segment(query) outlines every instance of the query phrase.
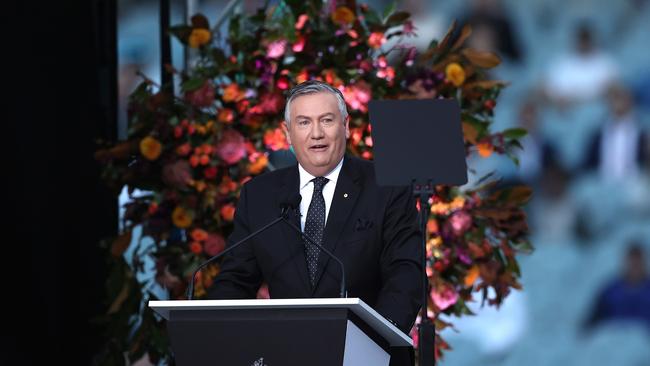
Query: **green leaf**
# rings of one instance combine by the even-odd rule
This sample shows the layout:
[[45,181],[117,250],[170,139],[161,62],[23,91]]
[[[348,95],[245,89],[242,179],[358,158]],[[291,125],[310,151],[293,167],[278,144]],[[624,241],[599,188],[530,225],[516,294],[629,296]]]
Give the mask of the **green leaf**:
[[395,12],[397,4],[397,1],[394,1],[386,7],[383,12],[383,19],[386,19]]
[[514,139],[518,139],[522,138],[527,135],[527,130],[523,128],[511,128],[504,131],[503,130],[503,135],[505,138]]
[[393,14],[386,20],[385,25],[388,28],[400,25],[410,18],[410,13],[404,11],[400,11]]
[[184,82],[183,83],[181,87],[184,92],[192,91],[197,89],[201,87],[204,83],[204,79],[200,78],[191,78]]
[[382,22],[378,14],[375,10],[371,9],[369,9],[365,14],[364,16],[366,23],[371,30],[383,29],[382,24]]

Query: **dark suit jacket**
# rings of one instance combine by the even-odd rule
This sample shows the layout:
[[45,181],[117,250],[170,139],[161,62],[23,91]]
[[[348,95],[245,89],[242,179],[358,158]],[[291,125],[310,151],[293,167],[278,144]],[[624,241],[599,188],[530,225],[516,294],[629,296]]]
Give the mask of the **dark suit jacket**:
[[[379,187],[375,184],[374,163],[345,156],[331,205],[323,237],[323,245],[341,259],[345,266],[348,297],[358,297],[394,323],[407,334],[414,322],[421,304],[422,273],[421,262],[421,232],[418,227],[417,213],[410,189]],[[311,297],[334,298],[339,296],[340,269],[337,263],[321,251],[314,289],[309,282],[304,245],[299,235],[284,223],[280,223],[225,256],[220,272],[208,293],[208,297],[215,299],[254,298],[262,282],[268,283],[270,298],[306,298]],[[243,186],[234,219],[235,229],[227,241],[232,244],[278,217],[282,201],[299,192],[299,168],[295,165],[258,176]],[[300,227],[299,218],[295,217],[295,224]]]

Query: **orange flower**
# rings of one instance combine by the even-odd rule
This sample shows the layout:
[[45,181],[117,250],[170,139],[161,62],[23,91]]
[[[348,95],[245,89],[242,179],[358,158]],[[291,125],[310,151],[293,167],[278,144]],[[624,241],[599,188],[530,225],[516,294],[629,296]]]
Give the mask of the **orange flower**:
[[190,165],[193,167],[195,167],[199,165],[199,156],[197,155],[192,155],[190,158]]
[[479,266],[475,265],[470,268],[464,279],[464,285],[468,287],[473,285],[477,279],[480,273]]
[[203,250],[201,243],[195,241],[190,244],[190,251],[195,254],[201,254]]
[[225,176],[222,180],[221,184],[219,186],[219,193],[223,195],[225,195],[237,189],[237,183],[232,180],[229,176]]
[[209,164],[210,160],[210,159],[209,155],[203,154],[202,154],[199,159],[199,163],[202,165],[205,165]]
[[162,144],[157,140],[151,136],[147,136],[141,140],[140,145],[140,151],[143,156],[149,160],[153,161],[157,159],[161,155],[162,151]]
[[342,6],[336,9],[331,15],[332,22],[342,25],[352,24],[355,20],[355,14],[348,7]]
[[178,227],[183,229],[187,228],[192,224],[193,218],[192,213],[186,210],[181,206],[177,206],[174,210],[172,214],[172,218],[174,225]]
[[265,154],[261,154],[253,163],[249,164],[248,169],[249,173],[254,175],[257,174],[261,173],[263,169],[267,166],[268,162],[268,158]]
[[439,230],[439,226],[436,219],[429,219],[427,223],[427,231],[430,233],[437,233]]
[[235,102],[239,101],[243,98],[243,94],[238,85],[234,83],[232,83],[225,87],[224,89],[222,98],[224,102]]
[[181,156],[185,156],[189,154],[191,150],[191,145],[188,143],[184,143],[186,144],[181,145],[176,148],[176,153]]
[[194,28],[191,33],[188,40],[189,45],[193,48],[197,48],[206,44],[211,41],[211,34],[208,29],[200,28]]
[[234,119],[234,111],[228,108],[223,108],[225,109],[220,109],[217,116],[217,120],[220,122],[225,123],[232,123]]
[[307,70],[305,69],[304,69],[296,76],[296,80],[297,84],[303,83],[309,79],[309,74]]
[[207,186],[205,182],[201,180],[197,181],[196,181],[194,185],[195,189],[199,192],[203,192]]
[[204,154],[210,155],[213,151],[214,149],[212,145],[208,144],[204,144],[202,145],[201,146],[201,152]]
[[227,204],[223,206],[222,206],[220,210],[220,214],[224,220],[228,221],[232,221],[234,217],[235,209],[234,205],[232,204]]
[[481,142],[476,145],[480,156],[485,158],[489,157],[492,153],[493,149],[493,146],[488,142]]
[[207,239],[208,235],[207,231],[204,230],[199,228],[195,228],[191,233],[191,236],[194,241],[199,241],[199,242],[203,241]]
[[450,81],[457,87],[458,87],[464,83],[466,77],[464,69],[459,64],[454,62],[447,65],[445,71],[446,75],[446,79]]
[[284,150],[289,149],[289,145],[285,134],[280,127],[272,130],[267,130],[264,134],[263,139],[265,146],[273,151]]
[[383,32],[374,32],[370,34],[370,35],[367,42],[370,47],[376,49],[380,48],[386,41],[386,39]]

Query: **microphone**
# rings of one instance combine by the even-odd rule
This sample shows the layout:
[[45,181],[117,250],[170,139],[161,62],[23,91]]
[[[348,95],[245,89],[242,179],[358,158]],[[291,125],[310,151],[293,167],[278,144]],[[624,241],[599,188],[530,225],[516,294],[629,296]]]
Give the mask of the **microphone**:
[[291,221],[287,217],[292,210],[296,217],[300,217],[299,205],[302,198],[300,194],[296,193],[287,200],[287,215],[281,217],[290,227],[304,238],[311,244],[315,245],[338,263],[341,269],[340,296],[340,298],[347,298],[347,293],[345,285],[345,270],[344,265],[341,260],[320,244],[318,243],[305,233]]
[[[264,231],[282,221],[286,221],[286,217],[292,209],[292,207],[298,206],[292,201],[284,200],[280,205],[281,209],[280,216],[261,228],[257,230],[230,246],[220,253],[210,258],[197,267],[197,268],[193,273],[188,289],[188,294],[187,296],[188,300],[193,300],[195,279],[198,272],[206,266],[216,260],[220,258],[240,245],[263,232]],[[298,194],[298,201],[298,205],[300,201],[300,197]],[[295,196],[291,198],[295,201]]]

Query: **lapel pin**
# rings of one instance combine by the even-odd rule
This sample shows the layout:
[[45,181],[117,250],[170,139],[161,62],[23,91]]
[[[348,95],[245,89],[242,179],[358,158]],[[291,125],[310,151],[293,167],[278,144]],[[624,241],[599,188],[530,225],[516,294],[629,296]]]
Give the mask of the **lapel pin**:
[[348,194],[346,193],[344,193],[343,197],[346,198],[348,197]]

